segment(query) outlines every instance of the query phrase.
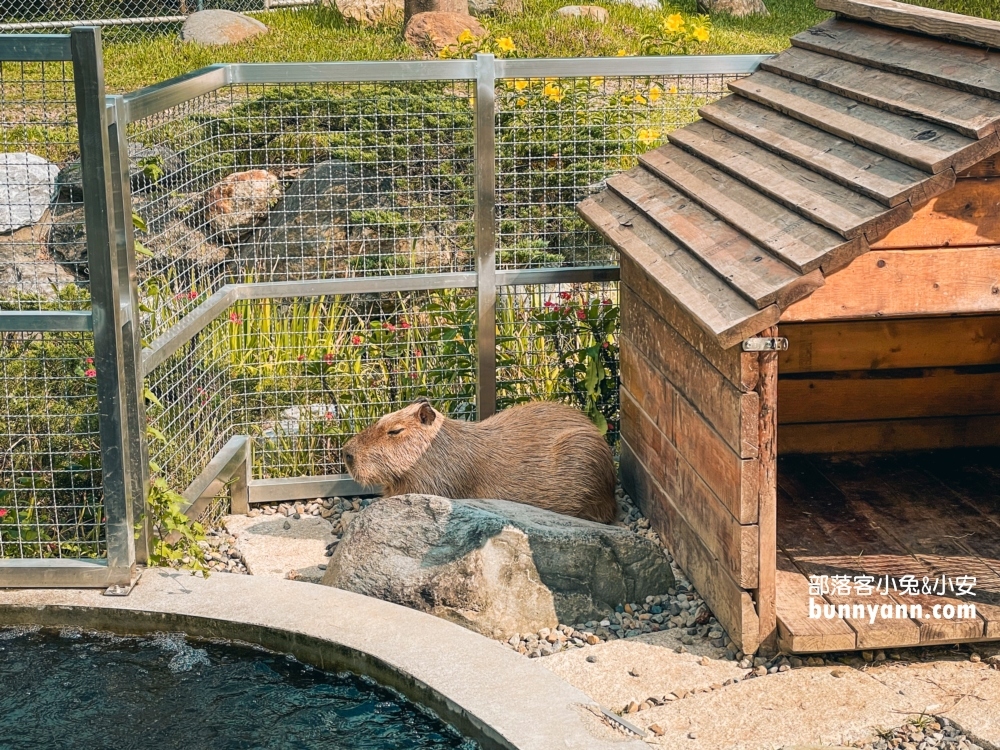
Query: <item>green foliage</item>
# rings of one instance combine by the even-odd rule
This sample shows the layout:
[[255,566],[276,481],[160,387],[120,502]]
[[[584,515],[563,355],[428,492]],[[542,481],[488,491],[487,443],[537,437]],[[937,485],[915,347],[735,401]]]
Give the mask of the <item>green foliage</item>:
[[[162,477],[154,476],[151,480],[145,508],[152,522],[153,536],[149,560],[149,565],[185,568],[199,573],[208,578],[209,571],[200,542],[206,539],[205,530],[202,524],[187,517],[180,510],[186,503],[184,497],[174,491]],[[153,471],[159,471],[157,466]]]
[[708,16],[702,15],[686,21],[680,13],[675,13],[665,17],[656,33],[642,35],[640,42],[641,55],[652,55],[679,54],[686,55],[696,54],[710,39],[711,22]]

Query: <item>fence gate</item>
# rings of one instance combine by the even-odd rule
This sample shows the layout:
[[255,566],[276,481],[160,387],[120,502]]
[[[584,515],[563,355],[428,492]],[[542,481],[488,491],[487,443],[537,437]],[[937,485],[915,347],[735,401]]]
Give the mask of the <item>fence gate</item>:
[[[136,356],[139,344],[132,315],[136,299],[130,233],[122,230],[129,207],[126,166],[110,146],[118,140],[117,128],[109,123],[99,29],[78,27],[68,35],[0,35],[0,124],[4,180],[0,185],[0,251],[13,261],[4,277],[0,327],[0,376],[3,450],[0,467],[0,587],[100,587],[131,582],[136,560],[135,505],[145,497],[141,395]],[[61,170],[54,162],[79,157]],[[51,252],[51,260],[41,260],[43,243]]]

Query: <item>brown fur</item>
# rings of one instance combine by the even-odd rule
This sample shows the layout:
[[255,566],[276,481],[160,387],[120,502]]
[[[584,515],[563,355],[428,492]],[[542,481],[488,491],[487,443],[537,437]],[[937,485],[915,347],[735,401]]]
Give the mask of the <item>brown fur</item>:
[[612,454],[604,438],[582,413],[564,404],[537,401],[516,406],[478,423],[455,421],[435,410],[425,398],[385,416],[346,443],[342,454],[352,478],[365,485],[382,485],[387,496],[409,493],[433,494],[455,499],[489,498],[519,502],[594,521],[610,523],[616,518],[615,473]]

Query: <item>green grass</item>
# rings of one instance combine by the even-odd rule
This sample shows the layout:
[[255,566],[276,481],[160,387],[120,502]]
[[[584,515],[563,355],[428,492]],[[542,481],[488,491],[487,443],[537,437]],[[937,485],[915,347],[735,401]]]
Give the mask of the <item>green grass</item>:
[[[110,91],[127,91],[218,62],[294,62],[405,59],[419,58],[421,54],[402,42],[402,23],[368,27],[343,20],[336,12],[319,7],[280,10],[261,15],[271,30],[266,36],[226,48],[209,48],[178,41],[175,26],[139,41],[115,42],[113,30],[105,47],[107,78]],[[696,13],[695,0],[664,3],[662,11],[641,10],[625,3],[603,2],[611,14],[608,23],[554,16],[553,11],[570,0],[527,0],[524,13],[516,16],[482,19],[495,37],[510,36],[518,46],[518,54],[534,57],[614,56],[621,48],[630,54],[638,54],[640,36],[655,33],[664,13],[680,12],[687,15]],[[767,0],[770,16],[739,19],[721,15],[713,19],[713,37],[699,49],[703,54],[753,54],[778,52],[788,46],[789,37],[823,20],[830,14],[816,9],[812,0]],[[917,4],[989,18],[1000,18],[1000,6],[993,0],[908,0]]]

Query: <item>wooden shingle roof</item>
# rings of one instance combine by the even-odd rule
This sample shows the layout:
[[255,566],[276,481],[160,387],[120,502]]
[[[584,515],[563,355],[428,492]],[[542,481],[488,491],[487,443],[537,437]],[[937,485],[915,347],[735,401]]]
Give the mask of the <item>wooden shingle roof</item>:
[[817,0],[818,7],[836,11],[838,15],[792,38],[792,47],[763,64],[755,74],[729,84],[732,94],[700,109],[701,120],[669,134],[669,144],[640,156],[638,167],[608,179],[606,190],[578,205],[579,213],[611,243],[638,264],[726,348],[777,323],[783,309],[823,285],[825,276],[840,269],[913,215],[913,208],[953,187],[958,173],[1000,151],[1000,24],[886,0]]

